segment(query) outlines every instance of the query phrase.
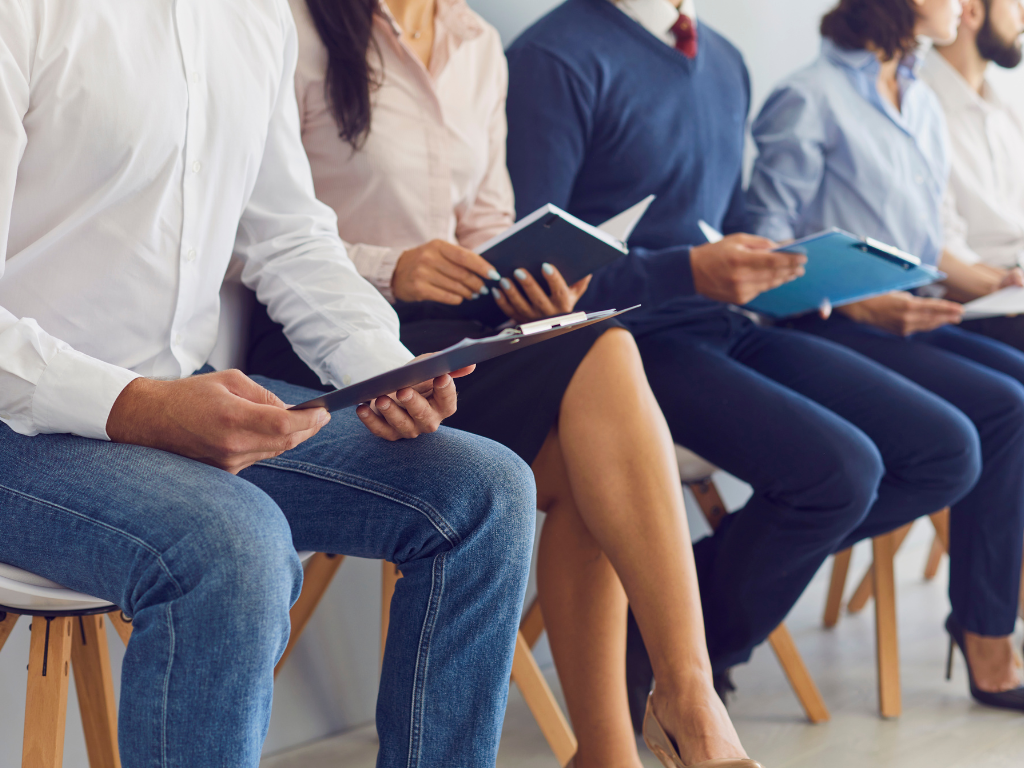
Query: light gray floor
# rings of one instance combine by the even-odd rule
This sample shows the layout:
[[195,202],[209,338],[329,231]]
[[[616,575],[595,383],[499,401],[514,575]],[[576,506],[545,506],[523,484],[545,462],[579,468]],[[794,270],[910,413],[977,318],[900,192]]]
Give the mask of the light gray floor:
[[[872,605],[858,616],[844,615],[837,629],[828,632],[819,627],[829,569],[825,567],[792,612],[787,623],[833,715],[830,724],[808,725],[769,648],[761,647],[749,664],[736,670],[734,678],[739,689],[730,710],[748,752],[770,768],[1004,768],[1024,766],[1024,716],[988,710],[974,705],[968,697],[963,659],[957,659],[951,684],[943,680],[946,642],[941,626],[947,612],[945,564],[935,582],[924,583],[921,576],[932,530],[927,522],[918,523],[897,559],[898,604],[904,712],[898,720],[882,721],[877,714]],[[372,726],[264,759],[261,768],[369,768],[374,765],[377,740]],[[498,764],[499,768],[554,768],[557,764],[517,692],[512,689]],[[852,590],[870,556],[864,547],[856,552],[847,594]],[[658,766],[651,754],[640,748],[645,766]],[[557,680],[552,673],[548,676],[557,691]]]

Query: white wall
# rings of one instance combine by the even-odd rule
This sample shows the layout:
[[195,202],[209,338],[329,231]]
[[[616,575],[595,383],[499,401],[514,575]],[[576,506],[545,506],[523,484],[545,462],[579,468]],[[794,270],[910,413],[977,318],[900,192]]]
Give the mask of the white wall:
[[[275,698],[275,711],[266,750],[273,752],[369,721],[373,717],[378,658],[379,596],[379,563],[353,560],[345,563],[280,679]],[[755,111],[774,83],[787,73],[811,60],[818,51],[817,21],[834,0],[697,0],[699,17],[726,35],[743,51],[752,75]],[[20,762],[28,630],[20,626],[0,658],[0,768],[15,768]],[[558,3],[551,0],[469,0],[470,5],[498,27],[507,45],[523,28]],[[69,727],[65,765],[74,768],[87,765],[74,701],[68,709]],[[1024,106],[1024,71],[993,73],[1005,92]],[[118,641],[111,644],[115,673],[119,672],[122,652]]]

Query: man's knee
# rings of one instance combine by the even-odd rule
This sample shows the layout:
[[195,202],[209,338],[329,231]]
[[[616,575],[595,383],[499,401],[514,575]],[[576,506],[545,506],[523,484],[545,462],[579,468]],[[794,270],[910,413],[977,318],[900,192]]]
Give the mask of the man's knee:
[[258,615],[266,623],[275,625],[275,630],[287,629],[288,613],[301,588],[302,573],[287,521],[274,501],[253,485],[228,475],[229,481],[194,489],[178,506],[179,523],[163,549],[154,553],[133,593],[140,596],[138,604],[125,606],[130,611],[138,610],[148,603],[190,598],[200,602],[221,621],[232,615],[240,617]]

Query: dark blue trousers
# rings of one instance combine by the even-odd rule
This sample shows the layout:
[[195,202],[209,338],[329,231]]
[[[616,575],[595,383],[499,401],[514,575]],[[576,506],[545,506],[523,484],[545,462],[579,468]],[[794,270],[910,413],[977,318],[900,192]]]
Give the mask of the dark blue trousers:
[[[960,501],[974,486],[982,470],[980,433],[970,418],[940,396],[845,347],[797,330],[758,327],[740,314],[725,311],[636,333],[649,380],[677,442],[752,485],[754,494],[742,509],[729,516],[717,532],[695,546],[709,650],[716,672],[742,662],[785,616],[829,554]],[[952,557],[962,557],[963,541],[1006,541],[998,568],[972,564],[953,568],[954,611],[968,629],[985,634],[1007,634],[1012,630],[1016,587],[1009,578],[1012,536],[1020,553],[1021,498],[1002,503],[970,504],[968,514],[955,512],[954,537],[963,537]],[[1024,395],[1004,386],[1002,407],[1012,426],[1002,427],[1003,451],[1016,455],[1018,480],[1024,467]]]
[[872,359],[934,393],[966,415],[979,433],[982,455],[982,474],[971,492],[953,506],[950,524],[950,597],[955,615],[968,630],[987,635],[1007,635],[1013,631],[1018,605],[1024,524],[1024,353],[997,340],[951,326],[905,338],[839,316],[827,321],[811,318],[800,323],[803,328]]

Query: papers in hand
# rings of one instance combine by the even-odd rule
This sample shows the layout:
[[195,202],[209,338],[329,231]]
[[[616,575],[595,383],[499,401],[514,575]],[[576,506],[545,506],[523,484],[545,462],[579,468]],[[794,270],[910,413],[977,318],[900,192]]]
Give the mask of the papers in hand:
[[610,235],[621,242],[626,243],[638,223],[646,212],[651,203],[655,200],[656,196],[651,194],[633,206],[599,225],[598,229]]
[[1024,314],[1024,287],[1006,287],[988,295],[964,304],[963,320],[967,320]]

